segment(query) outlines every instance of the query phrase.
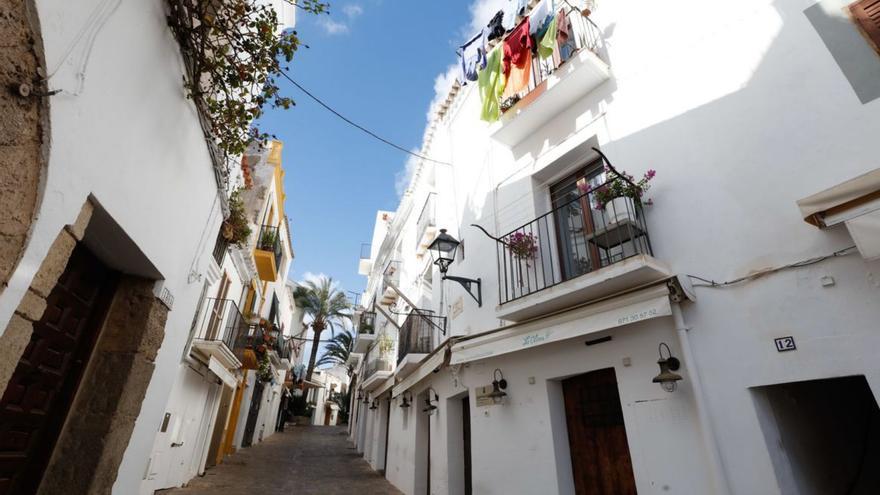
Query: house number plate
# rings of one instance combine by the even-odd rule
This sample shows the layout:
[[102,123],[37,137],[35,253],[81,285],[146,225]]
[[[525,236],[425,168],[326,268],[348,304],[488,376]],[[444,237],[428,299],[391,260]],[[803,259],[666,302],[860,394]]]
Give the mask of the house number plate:
[[775,338],[774,340],[777,351],[780,352],[791,351],[796,350],[796,345],[793,337],[788,335],[787,337]]

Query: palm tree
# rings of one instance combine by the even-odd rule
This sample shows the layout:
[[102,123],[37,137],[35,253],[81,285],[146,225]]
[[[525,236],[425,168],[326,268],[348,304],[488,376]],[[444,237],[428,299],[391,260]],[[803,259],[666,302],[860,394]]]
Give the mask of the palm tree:
[[324,353],[317,362],[315,366],[332,365],[345,365],[354,346],[354,339],[352,333],[348,330],[344,330],[336,335],[325,345]]
[[303,308],[304,312],[312,318],[309,325],[313,331],[314,336],[305,380],[311,380],[315,365],[322,332],[329,327],[331,331],[335,336],[336,325],[343,325],[345,320],[351,321],[351,310],[349,302],[345,294],[337,289],[331,278],[322,277],[316,281],[309,280],[302,283],[294,290],[294,298],[297,305]]

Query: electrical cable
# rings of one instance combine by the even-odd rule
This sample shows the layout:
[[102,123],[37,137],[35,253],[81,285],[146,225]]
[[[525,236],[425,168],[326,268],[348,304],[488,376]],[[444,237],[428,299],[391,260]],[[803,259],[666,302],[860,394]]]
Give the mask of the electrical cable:
[[857,249],[854,245],[829,254],[806,259],[777,267],[765,269],[748,275],[727,281],[721,282],[717,282],[711,279],[707,279],[699,276],[688,274],[685,276],[701,282],[692,285],[696,287],[723,288],[758,279],[759,278],[788,269],[804,267],[819,263],[828,259],[850,255]]
[[356,128],[387,145],[414,157],[427,161],[447,165],[452,165],[451,163],[433,159],[409,150],[382,137],[367,128],[356,123],[331,107],[294,80],[289,75],[284,72],[279,71],[279,74],[292,83],[296,87],[317,103],[350,125]]

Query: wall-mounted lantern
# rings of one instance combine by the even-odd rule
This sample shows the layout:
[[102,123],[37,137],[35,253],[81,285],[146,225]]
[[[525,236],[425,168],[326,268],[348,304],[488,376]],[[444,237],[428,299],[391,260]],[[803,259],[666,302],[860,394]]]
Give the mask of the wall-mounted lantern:
[[411,406],[411,394],[407,397],[408,392],[405,392],[401,395],[402,399],[401,403],[399,407],[406,409],[410,408]]
[[434,414],[438,408],[437,404],[439,401],[439,397],[437,393],[433,389],[429,387],[428,391],[426,392],[426,396],[425,401],[426,407],[423,411],[430,415]]
[[363,390],[359,388],[358,393],[356,399],[359,401],[363,399],[364,397]]
[[[454,261],[457,248],[461,244],[458,240],[446,233],[446,229],[440,229],[440,233],[432,242],[428,248],[431,254],[434,264],[437,265],[442,275],[442,280],[451,280],[457,282],[464,287],[467,292],[474,298],[480,308],[482,303],[481,290],[481,278],[473,279],[446,275],[449,265]],[[472,289],[474,285],[476,286],[476,295]]]
[[492,384],[493,388],[492,392],[487,395],[490,397],[495,404],[502,404],[507,396],[505,391],[507,387],[507,381],[504,379],[503,374],[500,369],[495,369],[494,371]]
[[[658,347],[658,352],[660,357],[657,363],[660,368],[660,373],[652,379],[652,383],[659,383],[664,390],[671,393],[676,390],[677,386],[676,382],[682,380],[682,376],[673,372],[680,369],[680,361],[672,355],[669,346],[665,343],[661,342]],[[666,350],[666,357],[664,357],[663,352],[664,346]]]
[[376,410],[378,407],[378,400],[374,399],[372,402],[371,406],[368,408],[371,410]]

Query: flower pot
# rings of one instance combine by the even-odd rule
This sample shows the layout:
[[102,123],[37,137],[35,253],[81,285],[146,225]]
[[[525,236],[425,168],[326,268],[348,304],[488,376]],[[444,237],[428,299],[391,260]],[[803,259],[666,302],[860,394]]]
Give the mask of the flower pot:
[[631,197],[617,197],[605,204],[604,209],[607,225],[614,225],[628,220],[635,221],[635,204]]

